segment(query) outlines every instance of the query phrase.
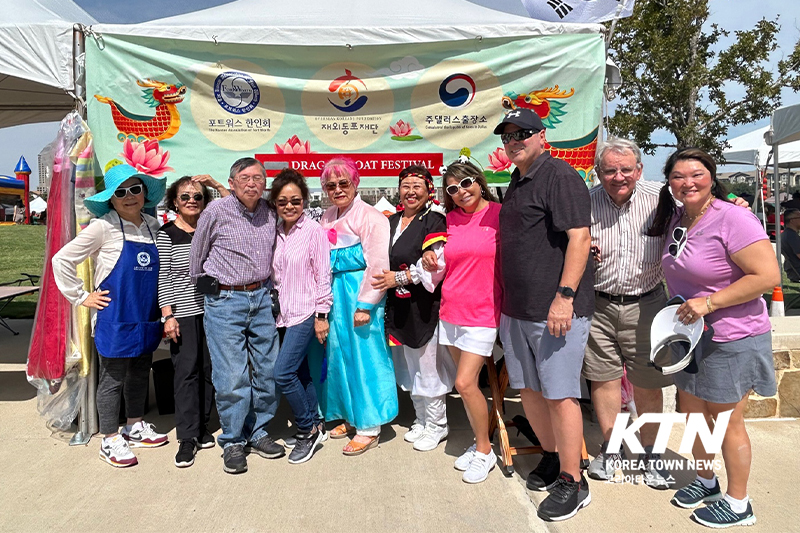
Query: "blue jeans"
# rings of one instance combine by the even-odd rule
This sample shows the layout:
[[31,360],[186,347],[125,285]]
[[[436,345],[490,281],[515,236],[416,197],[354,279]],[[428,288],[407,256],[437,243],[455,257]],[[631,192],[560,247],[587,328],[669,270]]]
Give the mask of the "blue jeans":
[[311,342],[317,342],[314,326],[315,319],[313,315],[301,323],[287,328],[283,340],[275,367],[275,380],[283,395],[287,399],[294,414],[296,423],[299,431],[305,433],[311,431],[315,423],[322,421],[319,411],[316,390],[311,380],[307,358],[307,350]]
[[[216,390],[216,402],[223,433],[217,439],[221,447],[256,441],[267,434],[266,428],[276,412],[278,401],[273,372],[279,349],[277,331],[272,313],[269,286],[252,291],[222,291],[217,295],[205,295],[204,327],[207,334],[207,342],[212,362],[212,381]],[[252,379],[248,363],[252,368]]]

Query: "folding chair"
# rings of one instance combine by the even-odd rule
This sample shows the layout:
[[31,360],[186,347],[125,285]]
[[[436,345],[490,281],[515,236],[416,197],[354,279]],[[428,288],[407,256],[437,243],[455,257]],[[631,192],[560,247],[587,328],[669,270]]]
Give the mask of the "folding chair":
[[[516,422],[504,420],[505,409],[504,404],[504,396],[509,383],[507,370],[504,363],[498,373],[493,357],[488,357],[486,362],[488,373],[488,379],[492,395],[492,409],[490,414],[489,437],[492,441],[495,430],[499,430],[498,436],[503,467],[507,475],[512,475],[514,471],[513,458],[516,455],[543,454],[543,450],[541,446],[510,447],[507,428],[517,426]],[[581,460],[581,469],[588,469],[589,461],[585,441],[582,443]]]

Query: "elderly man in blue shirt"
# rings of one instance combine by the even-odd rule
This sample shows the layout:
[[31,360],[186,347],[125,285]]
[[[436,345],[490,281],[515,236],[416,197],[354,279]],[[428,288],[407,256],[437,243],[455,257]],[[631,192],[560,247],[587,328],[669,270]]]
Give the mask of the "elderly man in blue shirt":
[[233,194],[210,204],[200,216],[191,247],[190,273],[199,290],[205,294],[205,310],[204,323],[212,364],[212,375],[222,432],[217,441],[223,447],[224,471],[233,474],[245,472],[247,468],[246,453],[250,451],[268,459],[284,456],[284,448],[272,440],[265,429],[276,412],[278,402],[273,372],[279,349],[278,335],[271,309],[271,264],[276,235],[276,214],[262,197],[266,183],[265,169],[257,159],[241,158],[231,166],[229,181]]

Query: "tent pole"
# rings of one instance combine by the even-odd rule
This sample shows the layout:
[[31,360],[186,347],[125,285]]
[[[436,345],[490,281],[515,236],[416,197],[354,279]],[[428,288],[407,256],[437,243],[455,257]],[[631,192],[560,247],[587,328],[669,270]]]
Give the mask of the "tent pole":
[[73,27],[73,75],[74,93],[76,101],[76,109],[85,120],[86,118],[86,112],[85,59],[85,37],[83,31],[83,26],[76,23]]
[[775,200],[775,235],[776,253],[780,271],[781,273],[781,279],[780,283],[782,288],[783,282],[782,283],[783,270],[781,257],[781,244],[780,221],[780,211],[779,196],[780,192],[779,169],[779,145],[775,144],[772,146],[773,154],[773,172]]

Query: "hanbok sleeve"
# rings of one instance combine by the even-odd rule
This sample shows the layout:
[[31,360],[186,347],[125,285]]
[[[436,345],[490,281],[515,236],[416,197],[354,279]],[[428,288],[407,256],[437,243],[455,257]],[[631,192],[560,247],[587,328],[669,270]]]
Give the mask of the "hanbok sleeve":
[[367,204],[362,203],[360,211],[353,225],[361,241],[366,267],[363,279],[359,290],[357,307],[361,309],[370,310],[376,306],[385,295],[385,291],[374,289],[371,284],[373,276],[381,274],[386,270],[390,270],[389,252],[390,232],[389,221],[384,215]]

